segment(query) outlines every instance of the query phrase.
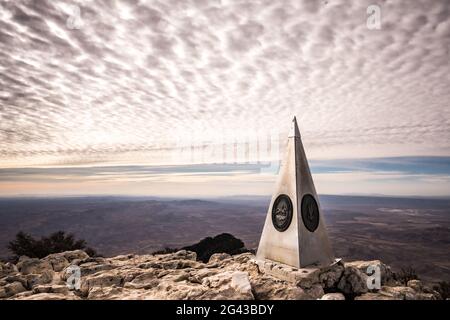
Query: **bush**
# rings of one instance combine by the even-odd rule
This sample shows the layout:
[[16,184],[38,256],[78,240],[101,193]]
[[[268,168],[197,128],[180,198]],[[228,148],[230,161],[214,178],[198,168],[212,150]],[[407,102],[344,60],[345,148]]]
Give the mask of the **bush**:
[[442,281],[437,285],[432,288],[437,291],[441,296],[443,300],[449,299],[450,297],[450,282],[444,281]]
[[153,252],[153,254],[157,255],[158,254],[165,254],[174,253],[180,250],[176,248],[172,248],[166,247],[164,249]]
[[27,256],[31,258],[43,258],[52,253],[58,253],[66,251],[79,250],[77,249],[83,250],[90,256],[96,256],[96,251],[89,247],[88,248],[85,240],[76,240],[73,234],[66,234],[62,231],[55,232],[48,237],[42,237],[41,239],[37,240],[27,233],[20,231],[16,236],[15,240],[8,243],[8,248],[17,258],[21,256]]
[[409,280],[418,280],[419,278],[415,270],[411,267],[405,267],[407,268],[402,268],[399,272],[395,274],[395,280],[396,280],[400,282],[404,285],[406,286]]
[[165,254],[172,253],[176,252],[180,250],[186,250],[196,252],[197,256],[197,260],[204,262],[208,262],[212,254],[217,253],[227,253],[231,255],[247,252],[253,252],[245,248],[244,244],[241,239],[236,238],[232,235],[227,233],[223,233],[214,237],[208,237],[193,245],[184,247],[180,249],[172,248],[167,248],[153,252],[153,254]]
[[242,253],[248,251],[241,240],[236,238],[232,235],[227,233],[223,233],[213,238],[209,237],[205,238],[198,243],[193,245],[182,248],[183,249],[196,252],[197,254],[197,259],[204,262],[208,262],[211,255],[215,253],[227,253],[231,255]]

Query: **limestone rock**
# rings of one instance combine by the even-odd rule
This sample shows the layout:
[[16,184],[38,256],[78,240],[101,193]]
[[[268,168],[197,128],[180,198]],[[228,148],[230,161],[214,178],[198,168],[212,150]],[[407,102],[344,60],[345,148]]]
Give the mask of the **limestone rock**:
[[413,288],[401,286],[393,287],[383,286],[381,289],[381,293],[387,296],[390,296],[398,300],[416,300],[416,293]]
[[71,293],[67,294],[49,293],[39,293],[37,294],[21,296],[20,296],[15,299],[20,300],[78,300],[81,299],[77,296]]
[[68,294],[69,292],[69,288],[65,285],[37,285],[32,289],[33,294],[44,293],[49,293],[64,294]]
[[226,253],[216,253],[212,255],[211,256],[208,263],[216,263],[226,259],[232,258],[230,257],[232,256]]
[[0,262],[0,278],[4,277],[8,275],[14,274],[18,272],[18,268],[13,264],[9,262],[4,264]]
[[381,293],[366,293],[359,296],[355,297],[355,300],[399,300],[401,299],[397,299],[392,296]]
[[243,253],[233,256],[233,260],[237,262],[237,263],[244,264],[249,262],[254,256],[249,252],[245,253]]
[[2,298],[2,299],[10,297],[22,292],[26,291],[25,287],[23,286],[21,282],[14,282],[6,285],[1,288],[0,289],[0,298]]
[[305,293],[307,294],[309,299],[318,299],[322,297],[325,294],[323,288],[320,284],[314,284],[314,285],[307,289],[305,289]]
[[102,271],[108,271],[116,268],[114,265],[110,264],[100,264],[93,262],[87,262],[89,263],[84,263],[79,265],[82,277],[83,276],[87,276],[93,274],[95,274]]
[[407,287],[409,287],[418,292],[422,291],[423,290],[423,286],[421,281],[419,280],[411,280],[407,282]]
[[253,299],[253,297],[251,285],[249,281],[248,274],[245,272],[241,272],[237,271],[239,272],[235,272],[232,274],[231,285],[233,288],[244,296],[248,297],[252,299]]
[[345,300],[345,296],[343,294],[339,293],[327,293],[329,294],[325,294],[319,299],[322,300]]
[[3,278],[1,281],[5,283],[2,285],[5,285],[9,283],[18,282],[20,282],[26,289],[28,286],[26,276],[24,276],[20,274],[13,274],[15,275],[10,275]]
[[352,267],[356,268],[363,273],[367,275],[369,275],[373,273],[368,273],[369,271],[369,267],[380,267],[381,285],[389,284],[387,283],[392,283],[394,280],[394,273],[392,272],[390,267],[384,264],[379,260],[372,260],[370,261],[358,261],[346,262],[345,265],[347,267]]
[[123,277],[119,274],[115,272],[108,271],[108,272],[97,274],[90,276],[85,277],[81,279],[81,291],[84,295],[88,295],[90,290],[94,287],[109,287],[115,285],[122,285]]
[[63,253],[63,256],[70,262],[71,262],[76,259],[83,260],[88,259],[89,257],[89,255],[85,252],[81,250],[75,250],[73,251],[67,251]]
[[9,298],[9,300],[19,300],[27,297],[33,295],[33,292],[31,291],[25,291],[20,293],[19,293]]
[[179,259],[196,261],[197,259],[197,254],[194,252],[185,250],[181,250],[173,254],[166,256],[169,256],[169,259]]
[[18,262],[17,267],[19,271],[23,274],[37,274],[41,273],[45,271],[53,270],[52,266],[49,262],[45,260],[41,260],[37,258],[29,258],[25,259],[22,259],[24,260]]
[[65,258],[63,253],[56,253],[58,254],[53,254],[49,255],[42,260],[47,261],[48,261],[52,267],[52,268],[55,272],[59,272],[69,265],[69,261]]
[[250,280],[255,299],[262,300],[308,300],[313,299],[307,295],[303,289],[290,282],[285,281],[277,279],[271,276],[265,275],[260,275],[257,277],[251,277]]
[[338,285],[339,281],[341,278],[345,268],[343,263],[342,260],[336,260],[331,266],[321,269],[318,278],[319,281],[325,289],[330,289],[334,288]]
[[104,299],[115,300],[120,299],[120,296],[121,298],[123,292],[123,288],[114,286],[112,287],[96,287],[92,289],[89,293],[89,299],[92,300],[106,300]]
[[251,286],[246,273],[240,272],[232,272],[228,271],[203,279],[202,285],[207,287],[212,290],[208,290],[206,296],[210,296],[212,294],[216,295],[215,299],[243,300],[254,299],[253,295],[251,291]]
[[[410,281],[407,286],[393,286],[390,280],[390,268],[375,260],[379,264],[384,283],[380,290],[368,292],[366,269],[374,261],[361,261],[344,263],[338,259],[328,267],[313,267],[297,269],[289,266],[266,261],[259,263],[251,253],[245,253],[233,256],[226,254],[214,254],[207,264],[196,260],[196,254],[186,250],[160,255],[126,255],[110,258],[90,257],[81,250],[67,252],[50,255],[42,259],[20,258],[17,264],[0,264],[0,299],[28,300],[77,299],[115,299],[119,300],[134,299],[214,299],[317,300],[337,300],[347,298],[361,300],[397,299],[426,300],[441,299],[440,295],[428,286],[417,280]],[[75,266],[79,267],[81,275],[81,288],[73,290],[67,287],[67,279],[71,274],[67,271]]]
[[25,277],[27,283],[26,287],[30,289],[34,288],[35,286],[40,285],[47,284],[53,281],[54,276],[53,272],[49,270],[46,270],[40,274],[27,274]]
[[421,292],[416,294],[416,299],[414,300],[440,300],[442,299],[439,294],[425,293]]
[[368,292],[367,283],[367,276],[358,269],[354,267],[350,266],[346,266],[341,278],[338,283],[337,288],[343,293],[349,295],[359,295]]

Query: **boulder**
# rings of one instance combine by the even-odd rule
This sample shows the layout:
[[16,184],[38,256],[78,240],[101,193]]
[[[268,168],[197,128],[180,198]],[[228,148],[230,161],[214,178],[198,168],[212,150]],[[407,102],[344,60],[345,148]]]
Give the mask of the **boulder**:
[[70,293],[69,292],[69,288],[65,285],[37,285],[32,289],[33,294],[46,293],[66,294]]
[[95,287],[110,287],[114,285],[121,285],[123,282],[123,276],[116,272],[110,271],[106,272],[92,275],[93,276],[81,277],[81,291],[86,297],[90,290]]
[[367,283],[367,276],[355,267],[345,265],[345,269],[339,282],[337,286],[338,290],[347,295],[359,295],[368,292]]
[[21,296],[20,296],[15,300],[79,300],[81,299],[77,296],[71,293],[67,294],[53,293],[39,293],[37,294]]
[[25,287],[21,284],[23,283],[16,281],[18,282],[13,282],[6,285],[1,288],[0,289],[0,299],[4,299],[15,295],[22,292],[26,291]]
[[329,294],[325,294],[319,299],[322,300],[345,300],[345,296],[343,294],[339,293],[327,293]]
[[110,263],[104,264],[99,264],[92,262],[88,262],[90,263],[84,263],[80,265],[79,265],[81,273],[81,276],[86,276],[98,273],[98,272],[107,271],[117,268],[112,264],[108,264]]
[[308,295],[308,299],[317,299],[321,298],[324,294],[324,291],[322,285],[318,284],[314,284],[311,288],[305,289],[305,293]]
[[111,287],[95,287],[90,290],[88,298],[91,300],[119,300],[123,299],[124,295],[123,294],[124,290],[120,287],[113,286]]
[[248,252],[240,254],[236,255],[235,255],[232,257],[234,261],[240,264],[246,264],[254,257],[252,253]]
[[311,298],[307,295],[303,289],[292,284],[288,282],[276,279],[270,276],[262,275],[258,277],[252,277],[250,280],[253,292],[255,299],[260,300],[310,300]]
[[9,275],[14,274],[18,272],[18,268],[13,264],[9,262],[4,264],[0,262],[0,278],[2,278]]
[[52,269],[56,272],[60,272],[70,264],[68,260],[65,258],[64,253],[55,253],[57,254],[53,254],[49,255],[42,260],[47,261],[48,261],[52,267]]
[[231,287],[232,287],[237,291],[243,295],[249,297],[253,300],[253,297],[251,285],[249,281],[248,275],[249,274],[245,272],[241,272],[237,271],[232,274],[231,283]]
[[226,253],[216,253],[212,255],[211,256],[208,263],[216,263],[226,259],[232,258],[230,257],[232,256]]
[[71,262],[76,259],[79,260],[84,260],[89,258],[89,255],[85,252],[81,250],[74,250],[72,251],[67,251],[63,253],[63,256],[70,262]]
[[159,269],[163,269],[167,270],[174,269],[195,268],[199,268],[201,265],[197,262],[191,259],[185,260],[187,259],[170,259],[172,260],[164,261],[155,261],[139,264],[139,268],[145,269],[152,268]]
[[343,263],[342,260],[336,260],[331,266],[323,268],[320,271],[318,277],[319,282],[321,283],[324,289],[335,289],[337,286],[344,272],[345,268]]
[[407,283],[407,287],[409,287],[411,288],[417,292],[421,292],[423,290],[423,286],[421,281],[419,280],[409,280]]
[[47,261],[46,260],[42,260],[35,258],[25,258],[18,262],[17,267],[20,272],[25,275],[30,274],[38,274],[42,273],[46,271],[53,271],[52,265]]
[[40,285],[51,283],[53,281],[54,275],[53,271],[47,270],[46,270],[40,274],[27,274],[25,277],[27,283],[26,287],[29,289],[33,289],[35,286]]
[[196,252],[184,250],[181,250],[177,252],[172,254],[168,254],[167,257],[170,259],[179,259],[195,261],[197,260],[197,256]]
[[413,289],[409,287],[399,286],[395,287],[383,286],[381,289],[380,293],[386,296],[389,296],[397,300],[416,300],[417,298],[416,293]]
[[202,285],[183,282],[174,283],[170,281],[161,281],[158,286],[149,291],[148,298],[153,299],[176,300],[191,300],[214,299],[226,299],[222,292],[218,292],[215,294],[207,287]]
[[386,295],[382,293],[366,293],[356,297],[355,296],[355,300],[400,300],[398,299],[397,299],[392,296]]
[[252,300],[254,299],[253,295],[251,291],[251,286],[246,273],[240,272],[234,272],[226,271],[203,279],[202,284],[204,286],[210,288],[204,296],[209,297],[215,296],[214,299],[237,300]]
[[[33,292],[31,291],[25,291],[20,293],[19,293],[9,298],[9,300],[19,300],[27,297],[33,295]],[[1,292],[1,288],[0,290]]]
[[381,285],[383,285],[394,282],[394,273],[392,272],[390,267],[383,263],[379,260],[371,260],[369,261],[357,261],[347,262],[346,261],[345,266],[357,268],[358,270],[367,275],[371,275],[368,272],[368,268],[371,266],[375,266],[380,268]]
[[18,274],[6,276],[1,280],[5,283],[2,285],[5,285],[9,283],[18,282],[20,282],[26,289],[27,287],[27,278],[19,273]]
[[416,300],[440,300],[442,299],[439,294],[425,293],[421,292],[416,294]]

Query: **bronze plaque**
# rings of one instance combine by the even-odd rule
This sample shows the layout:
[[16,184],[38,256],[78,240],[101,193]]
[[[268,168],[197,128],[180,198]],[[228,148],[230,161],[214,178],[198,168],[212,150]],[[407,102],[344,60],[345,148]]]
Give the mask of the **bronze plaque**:
[[303,196],[301,204],[301,209],[302,219],[305,226],[308,231],[313,232],[316,230],[319,224],[319,209],[317,203],[315,199],[312,195],[308,194],[307,194]]
[[293,209],[292,203],[290,199],[287,195],[282,194],[278,196],[274,202],[272,209],[272,221],[274,226],[277,231],[282,232],[288,229],[292,221]]

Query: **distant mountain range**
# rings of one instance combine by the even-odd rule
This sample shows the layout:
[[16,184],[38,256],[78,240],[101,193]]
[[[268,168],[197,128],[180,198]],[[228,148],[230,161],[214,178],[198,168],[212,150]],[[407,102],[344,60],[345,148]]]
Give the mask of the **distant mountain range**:
[[[252,249],[257,247],[270,197],[239,196],[210,199],[168,199],[151,197],[97,196],[83,197],[78,196],[55,198],[30,197],[24,198],[0,198],[0,256],[6,257],[10,254],[5,246],[21,230],[36,236],[42,236],[60,230],[72,233],[78,238],[85,239],[89,245],[105,256],[134,253],[139,254],[149,253],[166,247],[179,248],[195,243],[206,237],[223,233],[230,233],[243,240],[247,248]],[[338,196],[322,195],[320,199],[329,233],[336,256],[351,260],[380,259],[397,269],[406,266],[413,266],[418,273],[431,280],[450,280],[450,200],[446,199],[351,196]]]

